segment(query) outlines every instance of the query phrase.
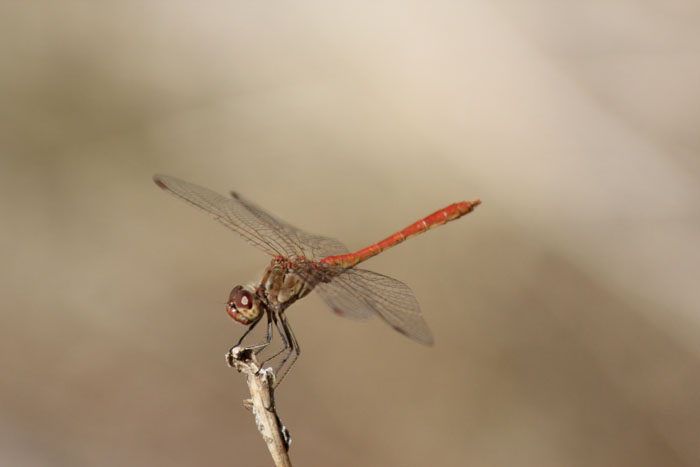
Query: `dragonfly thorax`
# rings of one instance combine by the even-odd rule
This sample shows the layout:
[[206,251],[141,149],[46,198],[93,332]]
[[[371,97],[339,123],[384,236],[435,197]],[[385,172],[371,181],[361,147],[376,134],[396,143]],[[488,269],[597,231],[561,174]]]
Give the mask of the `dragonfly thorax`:
[[314,288],[304,280],[295,272],[290,263],[282,258],[275,258],[268,267],[265,272],[261,281],[258,292],[264,299],[271,310],[278,312],[282,311],[298,299],[304,297]]

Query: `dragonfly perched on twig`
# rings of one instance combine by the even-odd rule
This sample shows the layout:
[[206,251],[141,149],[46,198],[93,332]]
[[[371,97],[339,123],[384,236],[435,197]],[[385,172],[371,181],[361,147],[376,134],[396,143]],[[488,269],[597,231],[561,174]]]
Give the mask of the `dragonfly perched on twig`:
[[207,212],[220,222],[272,257],[259,283],[255,285],[237,285],[231,290],[226,307],[227,312],[235,321],[250,326],[232,350],[240,347],[244,339],[265,316],[267,320],[267,332],[265,342],[245,347],[259,353],[271,342],[274,326],[281,338],[284,347],[270,358],[287,351],[275,373],[280,371],[293,353],[294,357],[287,370],[291,367],[301,351],[285,312],[288,307],[314,290],[335,313],[345,317],[364,319],[377,315],[398,332],[422,344],[431,345],[433,340],[430,330],[421,316],[418,302],[409,287],[398,280],[354,266],[375,255],[429,229],[462,217],[480,204],[480,200],[458,202],[441,209],[376,243],[352,253],[340,242],[334,239],[305,232],[277,218],[235,192],[226,197],[206,188],[168,176],[156,175],[153,180],[158,186],[179,198]]

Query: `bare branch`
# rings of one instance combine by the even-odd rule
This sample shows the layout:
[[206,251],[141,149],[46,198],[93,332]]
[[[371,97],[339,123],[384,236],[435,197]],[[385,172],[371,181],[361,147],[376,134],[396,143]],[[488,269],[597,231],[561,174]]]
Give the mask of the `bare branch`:
[[273,395],[274,387],[274,374],[270,368],[261,369],[254,352],[250,349],[235,347],[226,356],[229,365],[246,375],[251,398],[243,402],[253,412],[258,429],[270,452],[276,467],[291,467],[291,462],[288,455],[288,450],[291,439],[287,430],[281,422],[276,412]]

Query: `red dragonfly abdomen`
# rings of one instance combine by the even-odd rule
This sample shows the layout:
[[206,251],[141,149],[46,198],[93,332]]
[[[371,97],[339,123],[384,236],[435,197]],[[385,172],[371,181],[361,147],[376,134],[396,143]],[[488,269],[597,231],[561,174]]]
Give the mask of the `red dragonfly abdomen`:
[[327,257],[321,260],[321,263],[349,268],[379,253],[429,229],[459,218],[473,210],[482,201],[476,200],[468,202],[464,201],[452,204],[444,208],[439,210],[378,242],[355,252],[341,255]]

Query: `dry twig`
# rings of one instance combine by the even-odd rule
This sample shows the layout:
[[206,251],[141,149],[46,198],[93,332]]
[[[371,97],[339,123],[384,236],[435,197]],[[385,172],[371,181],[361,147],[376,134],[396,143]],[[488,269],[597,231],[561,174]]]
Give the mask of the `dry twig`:
[[291,462],[288,455],[288,450],[291,439],[287,430],[281,422],[276,412],[273,395],[274,387],[274,374],[271,369],[261,369],[254,353],[249,349],[234,347],[226,356],[229,365],[246,375],[251,398],[244,401],[244,405],[253,411],[258,429],[270,452],[276,467],[291,467]]

